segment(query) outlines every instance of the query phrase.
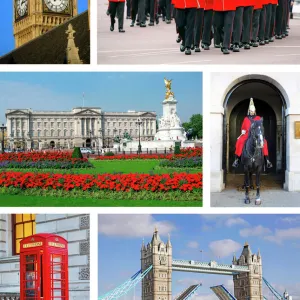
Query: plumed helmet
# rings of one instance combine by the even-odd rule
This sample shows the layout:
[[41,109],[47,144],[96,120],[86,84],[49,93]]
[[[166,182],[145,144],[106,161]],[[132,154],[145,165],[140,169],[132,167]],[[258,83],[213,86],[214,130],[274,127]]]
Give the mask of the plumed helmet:
[[248,111],[248,113],[249,115],[251,111],[252,112],[256,113],[256,110],[253,99],[252,97],[250,100]]

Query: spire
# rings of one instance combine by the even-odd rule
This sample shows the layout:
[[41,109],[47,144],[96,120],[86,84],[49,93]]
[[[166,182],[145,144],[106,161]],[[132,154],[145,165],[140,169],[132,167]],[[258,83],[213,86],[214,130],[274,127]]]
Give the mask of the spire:
[[167,246],[168,248],[172,247],[170,239],[170,234],[168,234],[168,239]]
[[80,60],[79,54],[79,50],[78,47],[76,47],[74,39],[74,34],[76,33],[71,23],[68,26],[68,30],[66,31],[68,42],[66,52],[67,63],[70,64],[80,64],[84,63]]
[[159,236],[157,227],[156,226],[154,232],[151,242],[152,246],[160,244],[158,243],[161,242],[160,236]]
[[256,108],[255,107],[253,98],[250,98],[250,101],[248,110],[248,114],[250,114],[250,111],[255,113],[256,112]]
[[257,256],[260,257],[261,257],[260,250],[259,248],[258,251]]
[[252,252],[248,243],[249,242],[245,242],[244,249],[243,247],[242,255],[244,255],[244,257],[250,257],[252,254]]
[[235,264],[237,263],[236,254],[234,252],[233,259],[232,263]]
[[141,251],[146,251],[145,243],[144,242],[144,237],[142,243]]

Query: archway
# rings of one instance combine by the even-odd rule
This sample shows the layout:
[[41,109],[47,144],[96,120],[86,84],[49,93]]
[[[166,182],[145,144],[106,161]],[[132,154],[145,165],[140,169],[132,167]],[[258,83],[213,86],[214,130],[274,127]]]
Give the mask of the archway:
[[86,140],[86,147],[89,148],[91,147],[91,139],[89,138],[87,139]]
[[55,142],[53,141],[50,142],[50,147],[53,148],[55,147]]
[[243,184],[243,173],[241,165],[238,169],[231,168],[234,157],[235,145],[237,138],[240,134],[241,126],[243,120],[247,113],[249,104],[249,100],[252,96],[254,100],[258,115],[264,118],[265,135],[268,142],[269,154],[273,167],[268,170],[264,170],[263,185],[274,188],[282,188],[285,180],[286,156],[286,137],[285,115],[286,103],[284,97],[276,87],[270,83],[260,79],[249,79],[237,83],[227,94],[224,103],[223,136],[223,160],[224,179],[225,187],[240,186]]

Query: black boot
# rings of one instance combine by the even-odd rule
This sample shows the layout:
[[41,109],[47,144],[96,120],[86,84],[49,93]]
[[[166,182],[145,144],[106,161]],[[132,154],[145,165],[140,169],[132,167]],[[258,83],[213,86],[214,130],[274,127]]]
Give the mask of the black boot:
[[240,158],[240,157],[236,155],[235,158],[235,160],[233,164],[231,165],[235,168],[237,168],[239,166]]
[[267,156],[265,156],[266,167],[268,168],[272,168],[273,166],[271,162],[269,161],[269,157]]

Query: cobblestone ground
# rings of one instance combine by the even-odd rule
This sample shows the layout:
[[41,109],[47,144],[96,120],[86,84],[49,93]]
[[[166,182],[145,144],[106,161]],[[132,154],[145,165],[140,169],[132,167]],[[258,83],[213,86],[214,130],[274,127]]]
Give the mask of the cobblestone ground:
[[[274,43],[249,50],[242,50],[238,53],[232,53],[226,56],[221,53],[220,49],[216,49],[212,47],[210,51],[204,51],[187,56],[179,51],[179,46],[176,42],[175,22],[169,25],[161,21],[158,26],[142,28],[136,26],[132,28],[129,26],[131,21],[126,19],[124,25],[125,33],[119,33],[117,29],[113,32],[109,32],[110,20],[106,14],[107,6],[107,2],[98,1],[98,63],[103,64],[203,64],[300,64],[300,19],[294,19],[290,21],[290,36],[281,40],[276,40]],[[116,29],[118,28],[116,23]]]
[[[279,190],[266,190],[261,192],[261,197],[262,203],[261,207],[300,207],[300,192],[288,192],[283,190],[277,189]],[[244,204],[244,191],[239,191],[235,189],[227,189],[220,193],[211,193],[211,207],[251,207],[255,206],[255,196],[256,192],[251,190],[250,195],[251,203],[248,205]]]

